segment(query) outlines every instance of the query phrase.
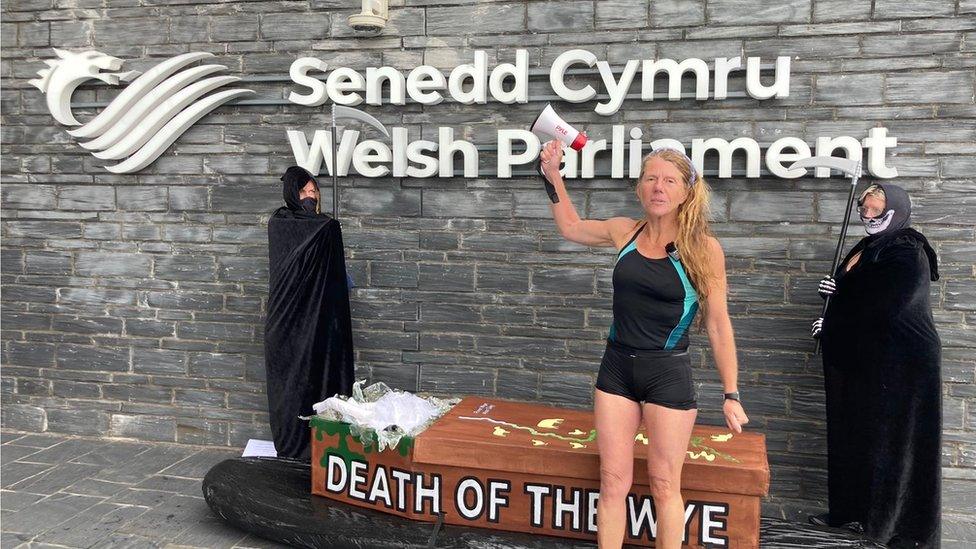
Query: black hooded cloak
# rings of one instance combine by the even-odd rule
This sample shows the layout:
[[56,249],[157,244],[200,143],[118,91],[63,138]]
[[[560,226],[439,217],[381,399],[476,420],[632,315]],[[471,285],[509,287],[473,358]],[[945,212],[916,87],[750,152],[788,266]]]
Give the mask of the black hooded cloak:
[[338,221],[329,216],[304,209],[298,193],[313,178],[310,173],[299,167],[290,167],[282,178],[285,206],[275,211],[268,223],[270,282],[265,333],[265,351],[270,422],[278,457],[309,459],[309,425],[298,417],[313,415],[312,404],[337,394],[350,395],[354,376],[353,351],[350,307],[341,230]]
[[[825,314],[821,336],[827,411],[829,523],[834,526],[859,521],[867,534],[885,544],[938,548],[940,543],[941,409],[940,341],[931,312],[930,282],[939,279],[936,254],[922,234],[908,227],[911,204],[903,188],[882,183],[886,196],[885,229],[858,242],[833,275],[838,285]],[[847,262],[859,252],[860,259],[845,273]]]

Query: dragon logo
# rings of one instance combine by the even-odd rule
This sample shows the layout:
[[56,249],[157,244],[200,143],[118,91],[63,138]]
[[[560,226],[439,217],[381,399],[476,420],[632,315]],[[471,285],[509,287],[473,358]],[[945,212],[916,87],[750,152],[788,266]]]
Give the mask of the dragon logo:
[[[254,92],[248,89],[237,88],[223,89],[210,95],[206,94],[241,79],[233,76],[209,76],[228,68],[218,64],[191,65],[214,55],[206,52],[191,52],[167,59],[141,74],[137,71],[118,72],[124,61],[95,51],[76,53],[55,49],[58,58],[44,61],[49,67],[38,71],[39,78],[28,81],[45,94],[47,107],[56,121],[68,126],[81,126],[66,133],[80,140],[80,146],[91,151],[96,158],[108,161],[122,160],[105,168],[112,173],[133,173],[149,165],[198,120],[224,103]],[[72,113],[70,103],[72,94],[79,85],[94,78],[113,86],[123,82],[130,82],[100,113],[86,123],[79,122]]]

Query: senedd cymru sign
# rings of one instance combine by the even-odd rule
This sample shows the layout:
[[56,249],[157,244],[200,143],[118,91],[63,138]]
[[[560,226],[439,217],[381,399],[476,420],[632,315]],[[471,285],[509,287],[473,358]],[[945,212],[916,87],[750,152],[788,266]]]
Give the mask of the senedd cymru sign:
[[[78,127],[67,132],[98,159],[119,162],[105,166],[112,173],[135,173],[152,163],[195,122],[222,105],[255,92],[250,89],[227,87],[241,78],[216,74],[227,68],[216,64],[195,64],[214,56],[205,52],[191,52],[164,60],[145,72],[119,72],[124,61],[95,51],[76,53],[55,49],[55,55],[30,83],[44,92],[49,111],[60,124]],[[464,105],[495,103],[530,103],[528,51],[516,49],[514,63],[501,63],[489,70],[485,51],[475,51],[473,63],[459,65],[446,74],[433,66],[421,65],[405,73],[391,67],[367,68],[364,74],[347,67],[330,68],[326,60],[303,56],[292,63],[288,74],[297,88],[289,93],[288,102],[312,108],[330,103],[342,106],[435,105],[449,98]],[[548,69],[549,85],[556,97],[571,103],[595,102],[594,113],[607,117],[618,112],[625,100],[681,100],[682,77],[689,73],[694,77],[696,101],[728,99],[729,75],[745,71],[745,92],[736,96],[764,100],[789,97],[790,57],[777,57],[771,84],[760,80],[761,58],[715,58],[711,66],[702,59],[629,60],[617,71],[588,51],[576,48],[559,54]],[[468,141],[455,138],[453,127],[437,127],[437,140],[411,139],[406,127],[381,128],[388,141],[360,138],[361,132],[352,128],[337,132],[336,144],[331,129],[314,130],[310,136],[300,129],[285,130],[296,162],[316,175],[323,170],[341,176],[428,178],[485,177],[479,170],[479,147]],[[799,137],[783,136],[764,148],[754,138],[692,138],[690,156],[700,170],[708,150],[718,154],[718,178],[732,177],[732,156],[737,150],[745,154],[745,177],[759,178],[763,162],[772,176],[789,179],[805,176],[807,170],[786,168],[791,162],[813,156],[830,156],[839,151],[852,160],[865,160],[867,171],[877,178],[896,178],[896,168],[886,165],[887,151],[898,143],[883,127],[874,127],[864,136],[818,136],[813,146]],[[568,178],[594,178],[596,157],[609,151],[610,178],[637,177],[645,144],[643,129],[612,124],[609,139],[591,139],[580,153],[567,148],[563,173]],[[539,138],[526,129],[498,129],[494,177],[512,178],[514,167],[534,164],[541,145]],[[71,110],[71,96],[78,86],[94,78],[114,87],[125,81],[126,87],[87,123],[78,122]],[[603,91],[574,80],[573,75],[594,68],[598,71]],[[685,144],[665,136],[648,141],[650,148],[671,147],[686,151]],[[667,78],[667,95],[655,93],[655,81],[659,73]],[[830,169],[816,168],[815,177],[829,177]],[[639,74],[640,94],[629,94]],[[462,172],[458,175],[454,161],[460,152]]]

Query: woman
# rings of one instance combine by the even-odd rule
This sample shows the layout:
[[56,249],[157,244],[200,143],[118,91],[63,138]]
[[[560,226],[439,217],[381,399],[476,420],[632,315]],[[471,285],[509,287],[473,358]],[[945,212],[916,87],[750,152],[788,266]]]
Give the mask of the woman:
[[354,374],[351,318],[341,230],[338,221],[318,212],[319,189],[314,177],[301,167],[292,166],[282,176],[285,206],[277,209],[268,221],[269,251],[269,289],[265,335],[266,376],[271,430],[278,456],[308,461],[310,449],[310,432],[307,424],[298,417],[313,415],[312,405],[336,394],[350,395]]
[[684,505],[681,495],[681,472],[697,411],[688,347],[688,328],[700,304],[706,329],[726,393],[724,412],[728,427],[738,433],[748,420],[738,399],[736,355],[732,329],[727,310],[724,255],[708,224],[708,186],[685,154],[669,148],[655,151],[645,156],[635,191],[645,213],[642,220],[618,216],[607,220],[582,220],[576,213],[559,172],[563,152],[559,142],[550,141],[541,152],[543,174],[555,188],[559,199],[552,204],[553,215],[562,237],[582,245],[616,247],[618,254],[613,276],[613,322],[596,384],[594,408],[601,465],[600,495],[597,513],[599,547],[621,547],[626,526],[625,501],[632,484],[634,439],[642,420],[648,436],[647,461],[650,490],[655,503],[657,524],[656,548],[680,548],[684,530]]
[[890,547],[938,547],[940,542],[941,410],[940,342],[931,312],[930,282],[939,279],[936,255],[924,236],[909,226],[911,210],[909,197],[902,188],[887,183],[869,186],[858,198],[858,210],[868,236],[855,245],[833,275],[821,281],[820,294],[830,299],[825,318],[814,323],[814,335],[821,337],[826,397],[828,452],[828,516],[811,518],[812,522],[863,529],[865,533]]
[[283,198],[286,205],[275,211],[274,216],[297,217],[310,218],[320,213],[320,192],[317,182],[310,172],[298,166],[292,166],[286,170],[285,174],[281,177]]

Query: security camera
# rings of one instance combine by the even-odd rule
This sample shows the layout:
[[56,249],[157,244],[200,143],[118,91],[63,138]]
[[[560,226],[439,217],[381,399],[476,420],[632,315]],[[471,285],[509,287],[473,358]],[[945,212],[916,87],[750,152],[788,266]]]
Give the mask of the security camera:
[[362,0],[362,9],[360,13],[348,17],[348,24],[354,29],[358,31],[379,31],[384,28],[388,19],[388,0]]

